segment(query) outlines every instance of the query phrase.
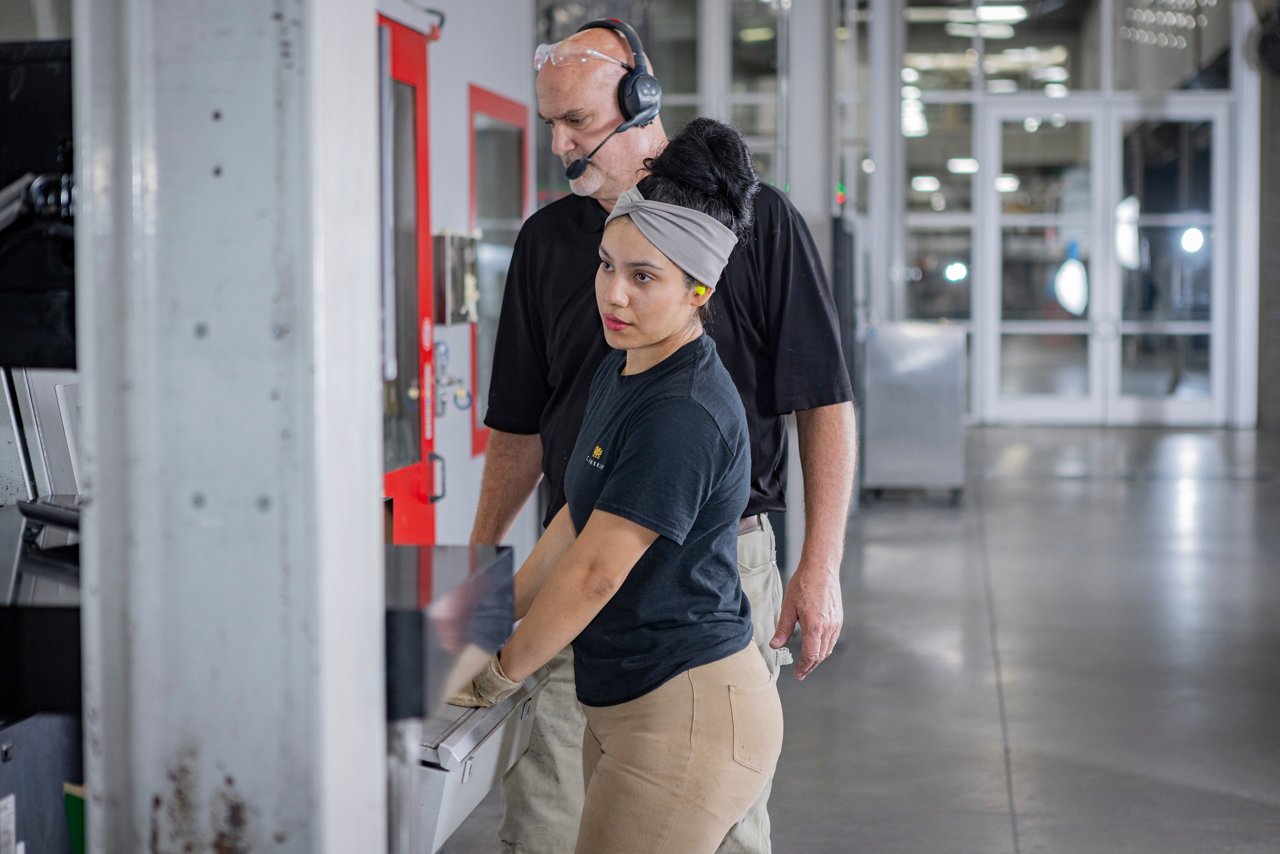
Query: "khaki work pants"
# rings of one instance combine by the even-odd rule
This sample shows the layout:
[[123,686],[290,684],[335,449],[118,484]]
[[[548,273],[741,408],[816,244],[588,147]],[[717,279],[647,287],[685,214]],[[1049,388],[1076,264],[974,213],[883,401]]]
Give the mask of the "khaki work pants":
[[636,700],[613,706],[584,708],[587,724],[582,752],[586,798],[575,854],[714,854],[728,831],[744,816],[774,772],[782,743],[783,717],[776,684],[753,644],[728,658],[690,669]]
[[[541,693],[528,751],[503,780],[504,815],[499,834],[502,854],[573,854],[577,839],[585,792],[582,765],[582,744],[586,721],[576,697],[571,650],[567,649],[550,662],[550,680]],[[761,526],[747,529],[738,536],[738,565],[740,581],[751,606],[755,642],[776,682],[780,659],[778,652],[769,647],[780,614],[782,594],[781,578],[776,562],[776,541],[768,517],[760,516]],[[718,854],[771,854],[770,825],[767,808],[773,778],[770,772],[763,791],[742,820],[735,824],[718,849]],[[784,648],[781,664],[790,661],[789,652]]]

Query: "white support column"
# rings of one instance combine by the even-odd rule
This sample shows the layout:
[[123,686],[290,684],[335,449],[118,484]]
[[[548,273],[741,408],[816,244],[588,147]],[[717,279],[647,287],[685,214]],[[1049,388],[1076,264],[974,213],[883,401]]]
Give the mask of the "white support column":
[[366,0],[74,0],[78,320],[88,504],[82,546],[89,846],[96,852],[214,850],[338,852],[387,850],[379,482],[376,35],[374,6]]
[[730,8],[726,0],[698,0],[699,4],[697,41],[698,47],[698,72],[700,107],[700,114],[726,122],[731,119],[727,95],[730,89],[731,47]]
[[1261,284],[1260,247],[1261,188],[1256,176],[1261,154],[1261,83],[1258,71],[1250,67],[1244,53],[1250,32],[1258,23],[1257,9],[1250,0],[1233,0],[1232,78],[1236,96],[1234,110],[1232,173],[1224,180],[1232,180],[1235,208],[1230,212],[1234,235],[1230,334],[1232,363],[1229,371],[1231,392],[1228,398],[1227,423],[1234,428],[1254,429],[1258,421],[1259,333],[1258,322]]

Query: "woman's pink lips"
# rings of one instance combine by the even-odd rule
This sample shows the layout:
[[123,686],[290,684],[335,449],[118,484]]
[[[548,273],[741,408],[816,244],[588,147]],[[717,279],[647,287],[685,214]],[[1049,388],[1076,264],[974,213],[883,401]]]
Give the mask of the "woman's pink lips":
[[606,327],[614,331],[618,331],[623,329],[630,325],[611,315],[605,315],[604,320]]

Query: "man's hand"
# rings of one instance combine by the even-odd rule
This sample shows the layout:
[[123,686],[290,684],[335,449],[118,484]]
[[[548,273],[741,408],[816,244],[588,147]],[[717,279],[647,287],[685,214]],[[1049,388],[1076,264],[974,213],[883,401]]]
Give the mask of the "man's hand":
[[796,416],[805,500],[805,537],[797,569],[784,594],[778,630],[770,644],[775,650],[784,644],[799,623],[803,633],[802,653],[794,668],[797,679],[803,680],[832,652],[844,623],[839,575],[856,462],[856,424],[852,403],[845,403],[796,412]]
[[803,633],[801,654],[793,669],[797,680],[804,680],[834,649],[843,625],[843,609],[838,571],[812,565],[802,566],[797,569],[784,594],[779,624],[770,645],[774,650],[783,647],[799,623]]

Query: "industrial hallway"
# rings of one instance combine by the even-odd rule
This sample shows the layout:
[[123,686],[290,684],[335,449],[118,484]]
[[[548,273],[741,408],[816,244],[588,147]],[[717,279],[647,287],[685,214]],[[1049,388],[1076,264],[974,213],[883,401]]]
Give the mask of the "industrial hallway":
[[[837,653],[805,684],[782,680],[788,730],[772,803],[777,854],[951,854],[1270,852],[1280,851],[1280,434],[1226,431],[979,428],[970,430],[967,491],[960,509],[928,496],[890,495],[863,506],[851,525],[844,575],[846,625]],[[444,848],[454,854],[493,851],[500,802],[495,792]]]

